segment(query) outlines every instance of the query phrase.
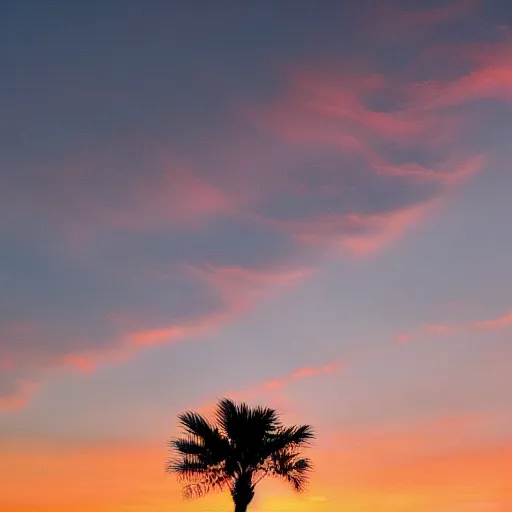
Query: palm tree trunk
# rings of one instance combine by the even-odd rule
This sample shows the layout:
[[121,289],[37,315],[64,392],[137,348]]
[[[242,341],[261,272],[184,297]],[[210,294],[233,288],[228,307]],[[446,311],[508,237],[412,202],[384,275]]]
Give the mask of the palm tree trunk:
[[236,496],[238,497],[234,500],[235,508],[235,512],[246,512],[249,505],[252,500],[253,495],[250,495],[246,496]]
[[234,488],[232,492],[232,497],[234,502],[235,508],[235,512],[246,512],[248,507],[254,496],[254,487],[252,484],[252,474],[242,474],[237,480]]

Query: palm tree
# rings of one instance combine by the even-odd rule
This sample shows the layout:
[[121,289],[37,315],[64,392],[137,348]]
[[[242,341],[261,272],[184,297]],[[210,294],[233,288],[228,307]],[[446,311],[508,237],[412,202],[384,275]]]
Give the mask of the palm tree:
[[188,482],[183,491],[186,498],[202,496],[211,491],[229,489],[235,506],[235,512],[246,512],[247,508],[254,496],[255,486],[265,477],[270,476],[282,478],[289,482],[296,491],[300,492],[304,490],[312,465],[309,459],[301,456],[300,449],[308,446],[314,438],[313,427],[306,425],[285,427],[274,409],[266,407],[251,407],[244,403],[237,404],[230,399],[222,398],[216,405],[213,421],[200,414],[188,411],[177,416],[184,433],[184,437],[173,439],[170,444],[174,454],[166,468],[167,472],[175,473],[180,481]]

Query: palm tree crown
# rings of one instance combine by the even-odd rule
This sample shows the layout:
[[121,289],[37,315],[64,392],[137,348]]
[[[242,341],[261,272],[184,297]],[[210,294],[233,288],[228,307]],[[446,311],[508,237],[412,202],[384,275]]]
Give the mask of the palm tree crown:
[[312,465],[309,459],[301,456],[300,449],[310,444],[315,437],[311,426],[307,425],[285,427],[280,420],[276,410],[266,407],[249,407],[246,403],[237,404],[230,399],[225,398],[218,401],[212,421],[200,414],[188,411],[179,415],[179,422],[185,435],[171,441],[173,456],[167,466],[167,471],[176,474],[180,480],[187,482],[184,488],[184,497],[198,497],[216,489],[229,489],[235,505],[235,512],[245,512],[254,495],[254,489],[257,483],[267,476],[280,477],[288,481],[298,493],[304,490]]

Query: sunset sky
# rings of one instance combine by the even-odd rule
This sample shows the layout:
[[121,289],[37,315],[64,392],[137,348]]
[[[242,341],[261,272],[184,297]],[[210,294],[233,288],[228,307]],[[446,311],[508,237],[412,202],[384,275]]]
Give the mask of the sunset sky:
[[228,494],[184,502],[174,477],[164,473],[168,439],[177,433],[177,414],[186,409],[208,411],[221,396],[277,407],[286,422],[314,424],[319,439],[309,454],[316,466],[307,494],[296,496],[283,482],[260,483],[251,512],[512,512],[512,1],[508,0],[185,0],[54,0],[3,0],[0,4],[0,504],[1,512],[218,512],[232,510]]

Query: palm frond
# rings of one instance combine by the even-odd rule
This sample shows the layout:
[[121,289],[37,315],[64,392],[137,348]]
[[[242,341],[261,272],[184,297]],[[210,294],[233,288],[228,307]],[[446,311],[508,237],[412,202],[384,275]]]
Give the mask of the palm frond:
[[312,463],[308,458],[300,457],[299,452],[288,450],[283,450],[272,456],[267,468],[267,473],[274,476],[283,478],[288,481],[297,492],[304,491],[309,479],[309,474],[312,469]]
[[216,421],[222,434],[229,440],[233,456],[239,463],[239,472],[244,472],[255,468],[269,456],[268,443],[269,438],[277,433],[282,427],[277,412],[273,409],[266,407],[251,407],[245,403],[237,404],[230,399],[219,400],[215,414]]
[[199,439],[195,439],[190,436],[186,438],[180,438],[174,439],[170,441],[171,448],[180,454],[187,455],[193,455],[200,456],[204,454],[206,450],[205,445]]
[[302,425],[298,426],[293,426],[280,429],[279,435],[282,439],[288,445],[299,446],[303,446],[310,445],[315,436],[313,428],[309,425]]
[[178,416],[179,423],[185,432],[187,434],[201,438],[205,440],[211,438],[214,434],[214,428],[205,417],[197,413],[190,411],[186,411]]
[[228,477],[220,472],[221,473],[212,473],[207,475],[203,478],[190,483],[184,486],[182,491],[184,498],[189,499],[198,498],[203,496],[214,490],[218,490],[220,491],[227,487],[231,490],[231,486],[232,480]]
[[263,407],[259,406],[253,409],[250,418],[251,421],[260,425],[261,429],[268,433],[274,432],[280,428],[282,428],[282,424],[279,418],[276,410],[268,407]]
[[231,399],[225,398],[218,401],[215,413],[215,418],[223,433],[231,439],[235,441],[249,428],[254,431],[257,431],[263,434],[273,432],[281,427],[281,423],[275,410],[267,407],[251,407],[244,402],[237,404]]
[[189,480],[194,479],[207,473],[210,469],[207,463],[197,460],[197,458],[190,456],[184,456],[180,458],[171,459],[166,466],[166,472],[175,473],[180,480]]
[[312,444],[312,442],[315,437],[312,427],[308,425],[303,425],[297,426],[284,427],[278,430],[278,432],[274,434],[269,438],[268,447],[271,453],[283,450],[283,449],[291,447],[306,447]]
[[224,397],[223,399],[219,400],[215,412],[215,417],[216,421],[224,435],[232,440],[236,438],[240,429],[241,417],[246,415],[248,409],[247,405],[243,403],[238,405],[232,400]]
[[186,434],[186,437],[172,440],[170,444],[172,449],[180,455],[196,455],[200,461],[209,463],[215,465],[226,459],[230,458],[230,446],[227,438],[214,426],[204,417],[196,413],[190,412],[182,413],[178,418],[181,425]]
[[267,437],[263,448],[264,458],[265,459],[276,453],[291,449],[297,449],[307,447],[312,444],[312,441],[315,437],[312,427],[308,425],[302,425],[300,426],[282,427],[276,432],[271,434]]

